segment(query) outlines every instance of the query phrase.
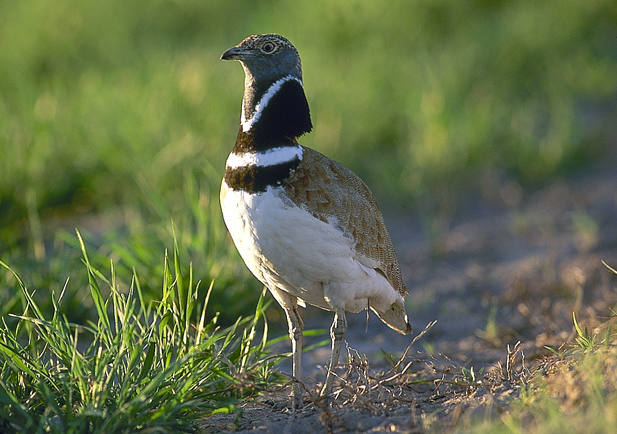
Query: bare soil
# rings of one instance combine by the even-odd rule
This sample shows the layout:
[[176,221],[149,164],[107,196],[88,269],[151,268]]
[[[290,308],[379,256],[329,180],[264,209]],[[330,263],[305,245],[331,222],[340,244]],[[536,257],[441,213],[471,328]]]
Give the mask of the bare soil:
[[[448,222],[442,223],[435,237],[428,237],[416,219],[399,214],[387,219],[410,292],[407,302],[415,332],[410,336],[401,336],[384,326],[372,315],[367,326],[364,314],[348,315],[347,364],[337,368],[340,379],[334,398],[328,403],[318,398],[317,392],[324,379],[329,347],[316,348],[304,355],[306,396],[304,408],[294,412],[289,407],[289,385],[263,394],[244,403],[237,414],[212,416],[203,422],[203,432],[246,431],[288,433],[328,432],[423,432],[428,430],[451,431],[475,417],[494,416],[505,410],[530,374],[551,352],[544,346],[556,348],[574,338],[572,312],[576,313],[578,321],[591,329],[610,315],[610,308],[617,304],[617,279],[601,262],[617,267],[617,171],[609,168],[553,183],[533,193],[526,193],[516,184],[487,179],[481,196]],[[309,308],[305,315],[307,328],[329,328],[331,316]],[[437,324],[409,345],[425,326],[435,319]],[[290,372],[287,360],[279,366],[282,372]],[[324,336],[306,342],[309,346]]]

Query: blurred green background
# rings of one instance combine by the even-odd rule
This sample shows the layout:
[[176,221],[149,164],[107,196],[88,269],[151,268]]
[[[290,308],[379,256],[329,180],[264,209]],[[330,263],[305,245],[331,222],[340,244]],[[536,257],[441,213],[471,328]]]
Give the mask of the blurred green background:
[[[274,32],[287,36],[299,50],[303,60],[305,86],[316,129],[300,141],[348,165],[369,183],[386,209],[394,207],[431,216],[450,209],[494,179],[504,179],[526,188],[569,174],[613,154],[617,116],[617,9],[613,0],[485,1],[454,2],[442,0],[394,1],[276,1],[244,2],[189,0],[159,1],[27,0],[0,4],[0,259],[15,267],[40,297],[60,291],[68,275],[71,279],[67,303],[71,317],[87,317],[92,308],[86,300],[85,278],[72,228],[79,226],[100,269],[108,269],[110,257],[128,284],[132,268],[136,269],[147,292],[160,287],[164,249],[172,247],[175,230],[184,264],[193,263],[196,277],[207,283],[216,278],[213,305],[228,319],[252,310],[260,288],[241,262],[225,232],[218,205],[218,187],[237,129],[243,81],[240,65],[218,61],[220,53],[250,34]],[[0,277],[0,312],[21,309],[13,279],[3,273]]]

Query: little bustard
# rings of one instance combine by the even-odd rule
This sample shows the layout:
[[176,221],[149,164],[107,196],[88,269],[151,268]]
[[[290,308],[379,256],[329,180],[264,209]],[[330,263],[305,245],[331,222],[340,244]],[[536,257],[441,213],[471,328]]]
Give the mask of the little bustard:
[[[358,312],[369,307],[388,326],[403,334],[411,331],[403,300],[407,292],[392,243],[376,200],[365,183],[347,168],[312,149],[300,145],[296,139],[313,128],[303,87],[300,57],[295,47],[284,37],[272,34],[249,36],[236,46],[224,52],[220,59],[240,61],[244,69],[245,79],[240,126],[235,144],[227,160],[225,175],[221,185],[220,200],[225,223],[240,254],[251,272],[269,289],[286,313],[293,352],[293,376],[299,380],[302,374],[301,358],[303,322],[297,306],[307,303],[335,313],[331,328],[332,348],[328,372],[321,394],[326,396],[331,389],[334,377],[331,373],[337,365],[346,327],[345,311]],[[293,406],[302,405],[302,391],[297,381],[292,390]]]

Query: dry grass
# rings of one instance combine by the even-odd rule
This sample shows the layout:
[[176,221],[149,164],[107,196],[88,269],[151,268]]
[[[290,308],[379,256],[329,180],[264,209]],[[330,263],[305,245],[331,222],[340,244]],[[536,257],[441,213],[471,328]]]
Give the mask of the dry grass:
[[[373,367],[366,356],[351,347],[347,346],[347,364],[337,375],[337,381],[329,400],[319,396],[321,384],[305,385],[305,407],[294,413],[287,409],[289,384],[274,388],[255,401],[245,405],[243,411],[235,415],[220,415],[216,418],[211,418],[204,427],[205,431],[217,430],[270,429],[283,420],[293,426],[292,432],[309,432],[316,428],[330,432],[343,432],[370,429],[386,431],[406,432],[451,430],[464,420],[469,420],[468,411],[480,408],[491,409],[505,406],[516,397],[530,375],[520,343],[507,348],[502,361],[486,369],[466,366],[442,354],[432,356],[415,350],[417,344],[437,322],[431,322],[412,340],[407,349],[399,359],[389,359],[389,366],[381,369]],[[261,424],[254,421],[261,420]]]

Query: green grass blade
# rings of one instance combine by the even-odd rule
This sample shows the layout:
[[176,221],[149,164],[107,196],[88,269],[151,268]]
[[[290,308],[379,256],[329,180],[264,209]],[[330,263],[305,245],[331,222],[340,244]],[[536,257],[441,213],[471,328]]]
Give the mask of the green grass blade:
[[100,320],[103,324],[103,334],[108,340],[111,328],[109,318],[107,312],[107,308],[98,284],[96,280],[94,270],[90,263],[84,242],[79,230],[76,229],[76,233],[78,238],[84,260],[87,268],[88,280],[92,298],[93,300]]

